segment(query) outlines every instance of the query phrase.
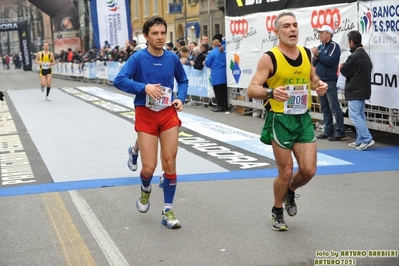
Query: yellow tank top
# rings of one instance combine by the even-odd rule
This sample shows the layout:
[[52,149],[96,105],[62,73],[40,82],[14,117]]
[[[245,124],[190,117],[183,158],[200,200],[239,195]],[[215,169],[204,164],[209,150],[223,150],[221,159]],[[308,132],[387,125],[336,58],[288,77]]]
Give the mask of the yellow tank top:
[[277,47],[272,48],[271,51],[275,56],[277,69],[274,70],[274,75],[266,81],[270,89],[271,88],[275,88],[281,86],[285,86],[287,91],[290,93],[290,98],[287,102],[282,102],[272,99],[269,100],[272,112],[291,114],[298,114],[305,113],[311,106],[311,91],[310,84],[311,64],[305,49],[299,45],[298,48],[302,56],[302,64],[297,67],[290,65],[289,63],[281,52]]
[[42,51],[39,60],[43,63],[40,67],[40,69],[50,69],[50,68],[49,64],[45,64],[47,63],[51,63],[52,57],[51,59],[52,55],[50,51],[47,55],[43,52],[45,51]]

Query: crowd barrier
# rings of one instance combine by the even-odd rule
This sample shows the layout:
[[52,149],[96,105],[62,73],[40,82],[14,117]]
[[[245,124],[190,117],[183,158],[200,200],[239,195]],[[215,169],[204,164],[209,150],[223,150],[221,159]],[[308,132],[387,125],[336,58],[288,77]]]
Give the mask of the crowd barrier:
[[[70,63],[57,63],[53,68],[53,76],[57,78],[104,84],[112,85],[115,77],[123,65],[123,63],[108,61],[97,61],[95,62],[82,64]],[[204,67],[204,70],[197,70],[189,66],[183,66],[189,79],[188,93],[188,97],[187,101],[192,104],[197,104],[206,105],[211,104],[214,96],[212,87],[209,80],[210,74],[209,69]],[[366,105],[366,117],[369,128],[375,130],[399,134],[399,109],[387,108],[379,106]],[[235,109],[237,113],[244,114],[256,114],[262,117],[264,113],[263,102],[248,97],[245,88],[229,88],[229,93],[228,98],[230,106]],[[314,120],[323,120],[319,99],[316,94],[313,94],[312,100],[311,115]],[[352,124],[348,117],[347,105],[342,93],[338,94],[341,103],[342,109],[345,114],[344,122],[347,126]],[[34,65],[33,70],[38,72],[38,66]]]

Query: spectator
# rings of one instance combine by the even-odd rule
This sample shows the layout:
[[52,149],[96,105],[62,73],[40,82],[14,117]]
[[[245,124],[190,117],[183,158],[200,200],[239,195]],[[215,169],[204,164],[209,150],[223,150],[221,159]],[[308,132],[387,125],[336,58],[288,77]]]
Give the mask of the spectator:
[[217,106],[211,110],[214,112],[224,112],[228,110],[228,98],[226,70],[226,53],[223,51],[221,51],[222,44],[222,40],[223,36],[219,33],[214,36],[212,41],[213,49],[209,53],[205,61],[205,66],[211,69],[211,84],[213,88],[215,94],[216,102]]
[[195,56],[193,50],[197,45],[197,43],[195,42],[190,42],[188,46],[189,53],[188,58],[189,61],[193,61],[195,60]]
[[365,109],[365,100],[371,98],[371,78],[372,64],[369,56],[362,46],[362,35],[357,31],[352,31],[347,34],[351,54],[346,61],[341,67],[340,72],[346,78],[345,89],[345,97],[348,102],[349,113],[349,117],[356,129],[356,141],[348,144],[350,147],[355,148],[360,151],[364,150],[375,144],[366,122]]
[[[338,77],[337,74],[339,62],[340,60],[341,50],[338,44],[332,40],[333,35],[333,31],[331,27],[326,24],[319,29],[317,29],[321,43],[318,47],[313,47],[312,52],[314,56],[312,62],[313,65],[316,69],[316,73],[320,78],[322,80],[328,84],[328,89],[325,95],[319,97],[323,116],[324,128],[324,132],[316,137],[319,139],[327,139],[331,141],[342,141],[347,139],[345,133],[344,116],[338,99],[337,88],[337,81]],[[333,114],[336,122],[335,134],[334,135]]]
[[66,57],[66,62],[73,62],[74,53],[73,52],[71,48],[68,48],[68,51]]
[[173,47],[174,47],[172,42],[168,42],[166,45],[166,50],[173,51]]
[[179,49],[179,54],[180,62],[184,65],[188,65],[190,64],[188,60],[189,52],[188,48],[185,46],[184,46]]
[[202,44],[198,47],[195,47],[194,50],[195,55],[196,53],[196,58],[194,61],[190,61],[190,65],[194,67],[194,69],[201,70],[202,70],[204,66],[204,62],[207,56],[208,51],[209,47],[207,43],[200,43]]

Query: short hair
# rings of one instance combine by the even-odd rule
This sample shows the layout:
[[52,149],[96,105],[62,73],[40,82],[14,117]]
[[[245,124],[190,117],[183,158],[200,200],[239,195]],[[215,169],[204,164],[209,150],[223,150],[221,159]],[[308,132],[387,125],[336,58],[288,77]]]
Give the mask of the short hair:
[[187,53],[189,52],[188,48],[186,46],[182,46],[179,50],[179,51]]
[[354,31],[350,31],[347,35],[348,39],[348,41],[354,41],[352,42],[356,45],[358,45],[362,43],[362,36],[359,31],[355,30],[352,30]]
[[155,25],[163,25],[165,26],[165,30],[167,30],[167,24],[165,20],[162,17],[158,16],[154,16],[150,18],[143,24],[143,31],[142,29],[143,34],[144,34],[148,35],[149,31],[149,29]]
[[193,53],[199,54],[200,53],[201,53],[200,47],[198,46],[197,46],[193,48]]
[[199,45],[205,48],[205,50],[209,50],[209,44],[207,43],[202,43]]
[[277,29],[278,29],[280,25],[278,24],[280,23],[278,23],[281,18],[286,16],[290,16],[294,18],[296,18],[293,12],[283,12],[279,14],[276,18],[274,22],[274,28]]
[[181,46],[185,46],[186,44],[184,40],[183,39],[179,39],[181,40],[178,40],[179,45]]

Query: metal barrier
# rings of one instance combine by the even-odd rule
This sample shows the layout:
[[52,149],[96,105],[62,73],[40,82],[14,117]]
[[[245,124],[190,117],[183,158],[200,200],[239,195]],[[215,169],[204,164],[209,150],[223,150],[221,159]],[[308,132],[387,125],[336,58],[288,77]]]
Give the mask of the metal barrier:
[[[108,66],[103,66],[89,69],[81,69],[78,64],[67,63],[69,64],[59,65],[53,76],[57,78],[94,83],[113,85],[111,79],[107,78]],[[367,123],[369,128],[375,130],[399,134],[399,110],[394,108],[388,108],[366,104],[366,108],[365,110]],[[230,107],[235,109],[238,114],[253,114],[253,116],[257,116],[264,117],[264,112],[263,101],[250,98],[248,96],[245,88],[228,88],[228,99]],[[319,98],[316,93],[312,90],[312,103],[311,110],[312,119],[322,121],[323,117],[320,105]],[[216,105],[213,102],[213,98],[204,96],[192,95],[188,95],[187,102],[194,105],[200,105],[207,107],[211,105]],[[341,105],[341,107],[345,115],[344,122],[347,125],[353,125],[348,117],[347,104],[342,93],[339,91],[338,95]],[[34,65],[33,71],[38,71],[38,67]],[[103,71],[100,75],[97,71]],[[67,70],[73,69],[72,73]],[[207,76],[203,79],[207,80]]]

